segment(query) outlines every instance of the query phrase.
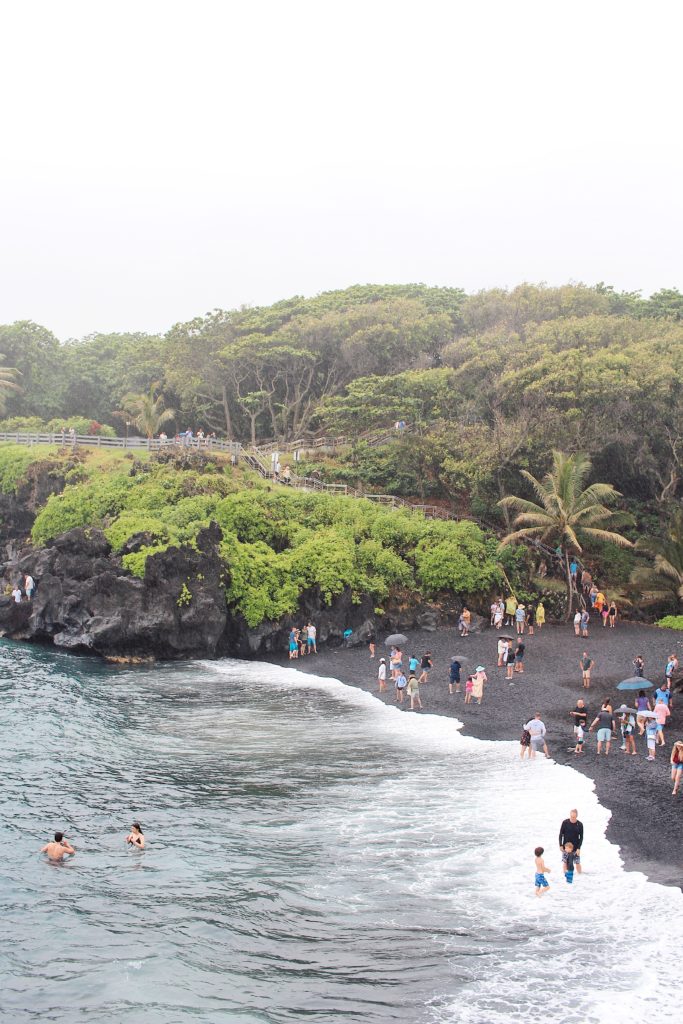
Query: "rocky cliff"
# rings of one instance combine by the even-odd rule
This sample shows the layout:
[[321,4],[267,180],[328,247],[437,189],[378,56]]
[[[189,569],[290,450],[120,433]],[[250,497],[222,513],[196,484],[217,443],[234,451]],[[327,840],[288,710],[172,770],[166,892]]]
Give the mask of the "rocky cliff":
[[378,621],[369,597],[355,604],[347,591],[326,606],[317,587],[303,593],[296,615],[250,629],[241,615],[228,608],[225,596],[226,570],[219,554],[221,531],[215,523],[200,533],[195,547],[171,548],[148,558],[144,580],[127,573],[100,528],[74,529],[57,537],[43,548],[35,548],[26,540],[36,512],[50,495],[64,487],[64,478],[37,464],[29,480],[12,496],[3,495],[0,504],[5,581],[13,583],[24,573],[31,573],[37,585],[33,600],[16,604],[8,593],[0,598],[0,635],[17,640],[51,643],[62,649],[86,651],[117,659],[175,659],[226,656],[250,657],[286,650],[290,626],[315,621],[320,644],[341,644],[346,630],[354,631],[346,643],[364,643],[369,632],[385,633],[417,627],[431,629],[456,617],[460,607],[454,600],[446,605],[416,604],[413,600],[402,602],[397,594]]

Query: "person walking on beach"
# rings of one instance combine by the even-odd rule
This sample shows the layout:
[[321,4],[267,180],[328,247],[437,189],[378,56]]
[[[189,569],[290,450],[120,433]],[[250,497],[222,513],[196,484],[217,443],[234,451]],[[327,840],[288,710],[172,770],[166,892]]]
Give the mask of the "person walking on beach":
[[526,622],[528,630],[529,635],[534,636],[535,613],[532,605],[530,604],[526,611]]
[[401,669],[395,679],[396,701],[402,704],[404,699],[404,694],[407,683],[407,679],[402,670]]
[[663,685],[657,688],[654,695],[654,704],[661,699],[673,711],[673,705],[670,684],[668,680]]
[[589,713],[584,701],[583,698],[578,698],[575,709],[568,713],[573,717],[574,721],[573,730],[576,738],[578,726],[585,730]]
[[395,683],[397,677],[402,670],[402,653],[400,648],[392,647],[390,654],[390,664],[391,676]]
[[459,619],[460,632],[461,638],[469,635],[471,624],[471,613],[466,605],[464,606]]
[[642,713],[652,710],[650,700],[646,695],[644,690],[639,690],[635,703],[638,714],[636,720],[640,736],[644,735],[645,730],[646,716]]
[[416,710],[416,705],[422,711],[422,706],[420,698],[419,686],[419,682],[417,678],[414,674],[411,674],[408,680],[407,687],[407,692],[410,698],[410,710]]
[[298,658],[298,639],[296,630],[293,626],[289,634],[289,660],[293,660]]
[[54,833],[54,841],[47,843],[39,852],[47,854],[48,859],[52,862],[57,863],[61,862],[66,855],[71,856],[75,855],[76,851],[64,836],[62,832],[58,831]]
[[664,727],[670,715],[670,710],[668,705],[661,696],[656,702],[654,709],[655,720],[657,724],[657,741],[658,745],[665,746]]
[[586,608],[581,612],[581,634],[582,638],[588,638],[588,631],[590,616]]
[[525,649],[525,645],[521,639],[517,644],[514,654],[514,672],[521,674],[524,672],[524,665],[523,665]]
[[646,720],[645,730],[647,747],[647,761],[654,762],[656,758],[656,744],[658,729],[658,725],[656,719],[653,717]]
[[531,735],[527,729],[523,725],[520,741],[520,759],[524,758],[525,754],[530,757],[530,751]]
[[456,657],[452,657],[449,672],[449,695],[453,695],[454,692],[459,693],[460,691],[461,675],[461,665]]
[[513,625],[515,614],[517,607],[517,601],[514,595],[510,594],[505,601],[505,611],[506,615],[505,624],[509,626]]
[[627,711],[622,714],[621,721],[621,727],[623,742],[621,748],[624,752],[630,755],[637,755],[635,740],[636,719],[634,715],[631,711]]
[[578,873],[581,873],[581,857],[580,853],[584,837],[584,827],[582,822],[578,818],[578,813],[577,809],[572,809],[568,818],[563,820],[560,827],[559,836],[559,845],[561,850],[565,849],[567,843],[571,843],[573,848],[575,866]]
[[418,681],[420,685],[424,684],[428,682],[429,673],[433,666],[431,652],[428,651],[422,656],[420,665],[421,671]]
[[552,870],[546,866],[543,859],[544,848],[539,846],[534,850],[535,860],[535,894],[538,898],[545,894],[550,887],[545,875]]
[[672,795],[677,795],[681,786],[681,782],[683,779],[683,741],[676,741],[673,746],[670,759],[671,767],[671,777],[674,787],[672,791]]
[[592,732],[595,726],[598,725],[597,738],[597,755],[601,755],[603,742],[605,745],[605,755],[609,756],[612,735],[615,730],[615,723],[610,702],[607,700],[603,702],[601,710],[597,715],[589,728],[589,732]]
[[642,655],[638,655],[634,658],[632,663],[634,667],[634,676],[641,678],[644,676],[644,669],[645,663],[644,659]]
[[472,701],[474,684],[473,677],[472,675],[468,675],[466,679],[465,686],[465,695],[464,704],[471,704]]
[[618,610],[616,604],[614,600],[612,600],[609,605],[608,613],[609,617],[609,625],[611,629],[615,629],[618,614]]
[[524,725],[524,729],[530,734],[530,751],[529,755],[531,759],[535,758],[536,753],[542,750],[547,749],[545,743],[546,728],[541,718],[541,712],[536,712],[533,718]]
[[378,691],[382,692],[386,690],[386,676],[387,674],[386,659],[381,657],[378,667],[378,672],[377,676],[378,680]]
[[309,621],[306,628],[308,653],[314,652],[313,653],[317,654],[317,628]]
[[575,614],[573,619],[574,631],[576,637],[580,637],[581,631],[581,613],[578,609]]
[[515,612],[515,618],[516,632],[518,636],[523,635],[526,621],[526,611],[525,606],[526,605],[519,603]]
[[502,598],[499,598],[496,607],[494,618],[494,627],[498,629],[502,628],[505,612],[505,606]]
[[487,678],[485,670],[483,666],[477,666],[472,678],[473,682],[472,695],[477,701],[480,706],[483,700],[484,685],[487,681]]
[[543,602],[539,601],[536,609],[535,620],[537,626],[540,632],[545,623],[545,610]]
[[678,659],[675,654],[671,654],[668,659],[665,669],[665,679],[668,685],[670,686],[678,669]]
[[505,654],[507,647],[507,640],[500,638],[497,643],[497,652],[498,656],[497,667],[504,667],[505,659]]
[[511,680],[513,679],[513,674],[515,658],[512,642],[507,642],[504,656],[504,660],[506,667],[506,679]]
[[576,857],[573,845],[571,842],[567,842],[563,849],[562,856],[563,868],[566,882],[569,884],[573,884],[574,871],[576,864]]
[[131,830],[129,834],[126,838],[126,843],[137,849],[143,850],[145,845],[145,841],[142,828],[139,822],[134,822],[131,827]]
[[587,689],[590,688],[591,678],[591,673],[594,663],[585,650],[579,662],[582,673],[582,686]]
[[375,659],[376,638],[374,633],[371,632],[367,634],[367,640],[370,659]]

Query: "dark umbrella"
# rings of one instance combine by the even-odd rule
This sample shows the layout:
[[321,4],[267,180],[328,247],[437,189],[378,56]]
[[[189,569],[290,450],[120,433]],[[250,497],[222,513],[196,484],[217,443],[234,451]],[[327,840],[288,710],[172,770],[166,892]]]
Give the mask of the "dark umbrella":
[[408,639],[405,635],[401,634],[392,634],[384,640],[385,645],[390,646],[395,645],[400,646],[400,645],[408,643]]
[[639,677],[630,677],[618,683],[617,690],[633,690],[652,688],[655,684],[645,678]]
[[451,657],[451,661],[458,661],[462,665],[469,663],[469,658],[465,656],[455,655]]
[[518,639],[519,638],[507,635],[498,634],[498,639],[501,639],[506,640],[512,642],[516,639]]

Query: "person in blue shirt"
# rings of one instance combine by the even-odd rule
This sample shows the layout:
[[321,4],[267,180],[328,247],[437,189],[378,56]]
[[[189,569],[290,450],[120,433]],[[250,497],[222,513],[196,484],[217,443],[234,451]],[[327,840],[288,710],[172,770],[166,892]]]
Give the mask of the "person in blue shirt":
[[409,674],[412,675],[415,673],[419,665],[419,659],[413,656],[409,657]]
[[655,705],[658,700],[661,700],[672,710],[672,700],[671,693],[668,682],[659,687],[655,692],[654,697]]
[[461,665],[457,658],[452,657],[449,673],[449,694],[451,695],[455,692],[460,692],[461,674]]

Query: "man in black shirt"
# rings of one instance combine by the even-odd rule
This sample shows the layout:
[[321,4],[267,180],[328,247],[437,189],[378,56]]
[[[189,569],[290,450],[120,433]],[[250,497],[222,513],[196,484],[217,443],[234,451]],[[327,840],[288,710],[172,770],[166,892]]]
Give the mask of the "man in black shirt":
[[578,873],[581,873],[581,866],[580,853],[583,840],[584,828],[582,822],[578,820],[578,811],[575,809],[571,809],[569,818],[564,820],[561,825],[559,835],[559,841],[560,849],[563,850],[566,843],[571,842],[574,848],[574,854],[575,866]]

